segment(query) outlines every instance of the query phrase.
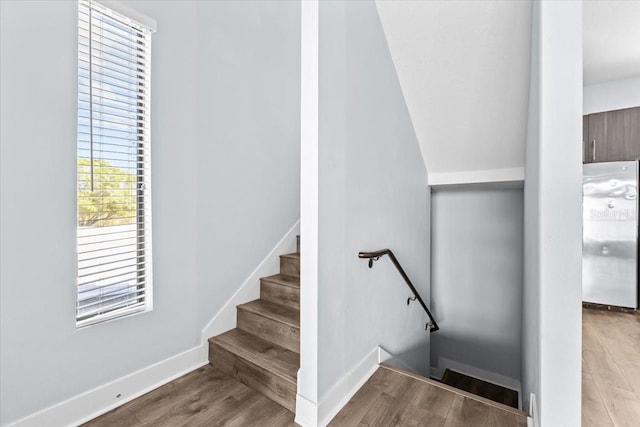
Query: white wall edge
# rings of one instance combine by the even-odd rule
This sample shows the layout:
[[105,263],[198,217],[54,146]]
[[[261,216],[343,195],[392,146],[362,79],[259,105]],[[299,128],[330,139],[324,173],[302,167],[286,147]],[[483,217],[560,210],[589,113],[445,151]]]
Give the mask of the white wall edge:
[[503,375],[495,373],[449,359],[442,357],[438,357],[438,368],[431,367],[431,376],[437,379],[441,379],[446,369],[450,369],[472,377],[514,390],[518,392],[519,408],[522,408],[522,385],[519,380]]
[[231,297],[214,316],[212,319],[204,328],[201,335],[202,355],[203,360],[207,360],[208,356],[208,338],[215,336],[235,328],[236,326],[236,306],[242,304],[252,301],[260,297],[260,278],[276,274],[279,272],[280,264],[280,255],[296,252],[296,237],[300,232],[300,221],[298,220],[254,270]]
[[[17,427],[37,427],[49,425],[56,426],[77,426],[120,406],[181,376],[206,364],[201,357],[201,347],[197,346],[177,355],[171,357],[83,393],[14,422],[9,425]],[[120,394],[120,398],[115,397]]]
[[509,183],[520,184],[524,181],[525,173],[524,167],[518,167],[514,168],[508,168],[485,170],[450,172],[428,172],[428,181],[430,186],[435,187],[454,185],[479,184],[496,183]]
[[[303,332],[300,338],[300,368],[297,380],[297,396],[306,398],[315,409],[318,397],[318,292],[319,204],[319,40],[319,0],[309,0],[301,2],[301,32],[300,36],[301,46],[300,66],[301,71],[300,116],[300,233],[303,237],[301,241],[301,251],[304,255],[300,263],[300,327]],[[309,415],[312,424],[307,423],[306,413],[300,415],[300,425],[316,426],[317,410],[313,409],[314,415]],[[307,407],[303,403],[299,403],[301,410]]]
[[536,396],[534,393],[530,393],[530,403],[529,416],[527,419],[527,427],[540,427],[538,411],[537,406]]

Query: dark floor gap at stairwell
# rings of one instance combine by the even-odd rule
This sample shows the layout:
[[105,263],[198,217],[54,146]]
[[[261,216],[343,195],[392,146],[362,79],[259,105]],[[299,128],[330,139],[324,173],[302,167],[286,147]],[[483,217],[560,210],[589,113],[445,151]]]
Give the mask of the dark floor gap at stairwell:
[[442,379],[443,383],[494,401],[510,406],[514,408],[518,408],[518,392],[495,384],[472,377],[449,369],[446,369]]

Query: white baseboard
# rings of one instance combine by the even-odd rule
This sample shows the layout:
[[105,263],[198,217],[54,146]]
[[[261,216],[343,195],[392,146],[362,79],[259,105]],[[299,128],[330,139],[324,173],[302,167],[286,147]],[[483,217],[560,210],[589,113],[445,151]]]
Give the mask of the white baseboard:
[[296,400],[295,423],[303,427],[314,427],[318,426],[318,407],[316,403],[308,399],[301,394],[297,394]]
[[63,426],[77,426],[113,409],[171,381],[206,364],[201,357],[201,347],[197,346],[191,349],[81,394],[12,423],[11,426],[20,427]]
[[430,374],[432,378],[441,379],[446,369],[450,369],[472,377],[492,383],[518,392],[519,408],[522,408],[522,395],[521,382],[517,379],[482,369],[456,361],[442,357],[439,357],[437,361],[438,366],[437,368],[431,367]]
[[385,350],[382,346],[378,346],[378,364],[381,364],[385,362],[393,357],[393,355]]
[[280,255],[296,252],[296,237],[300,231],[300,224],[299,219],[256,268],[247,278],[244,282],[205,327],[202,332],[202,346],[203,356],[206,361],[208,354],[208,338],[215,336],[235,328],[236,326],[236,306],[242,304],[258,299],[260,295],[260,278],[276,274],[279,272],[280,264]]
[[378,368],[378,363],[380,352],[380,347],[375,347],[359,362],[336,384],[331,389],[321,400],[318,410],[319,426],[323,427],[327,425],[348,402],[353,396],[364,384]]
[[325,395],[321,400],[319,404],[312,402],[300,394],[297,395],[296,408],[296,415],[295,422],[304,427],[326,427],[330,422],[372,375],[377,369],[379,365],[379,361],[384,361],[390,354],[380,347],[375,347],[359,362],[337,383]]

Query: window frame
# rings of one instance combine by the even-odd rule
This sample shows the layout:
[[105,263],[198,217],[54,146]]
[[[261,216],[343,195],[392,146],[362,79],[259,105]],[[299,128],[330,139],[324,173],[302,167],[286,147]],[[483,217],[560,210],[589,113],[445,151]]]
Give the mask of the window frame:
[[[105,2],[107,6],[93,0],[78,0],[78,93],[77,122],[78,136],[76,140],[77,150],[77,175],[76,272],[76,328],[78,329],[153,310],[152,214],[151,163],[151,38],[156,29],[154,21],[116,2]],[[112,280],[119,275],[114,273],[106,274],[109,268],[102,269],[102,259],[114,255],[102,248],[103,254],[95,257],[97,264],[81,268],[81,240],[89,227],[82,227],[80,200],[82,168],[80,162],[83,141],[81,137],[81,122],[86,122],[87,117],[82,116],[82,93],[83,80],[88,88],[88,107],[92,114],[88,117],[90,155],[89,160],[91,187],[90,193],[94,192],[94,170],[96,166],[93,146],[102,144],[102,137],[106,140],[113,139],[99,133],[105,130],[115,131],[116,126],[105,124],[108,120],[104,119],[105,94],[116,95],[109,91],[104,79],[113,77],[103,67],[108,54],[92,49],[92,42],[103,48],[112,48],[106,40],[106,29],[116,30],[117,26],[106,24],[107,20],[127,28],[135,35],[134,41],[143,41],[139,44],[130,41],[135,47],[134,53],[129,53],[129,57],[144,57],[146,62],[142,68],[139,62],[123,59],[122,62],[136,70],[128,83],[133,89],[127,89],[135,95],[122,95],[123,99],[132,101],[128,113],[133,115],[134,126],[130,125],[129,137],[126,141],[135,152],[121,161],[134,161],[134,189],[125,186],[125,190],[132,193],[121,197],[135,199],[135,217],[131,233],[135,248],[127,252],[135,254],[114,262],[110,260],[112,265],[124,262],[134,262],[130,265],[110,269],[126,271],[122,276],[136,276],[121,283],[104,284],[110,279]],[[102,295],[106,287],[125,286],[126,292],[120,301],[117,297]],[[84,291],[94,308],[81,315],[81,286],[88,286]],[[81,272],[99,267],[99,272],[86,273],[83,277],[107,276],[91,280],[96,282],[95,288],[91,288],[94,283],[81,283]],[[98,18],[102,26],[95,33],[91,27],[93,13],[99,14]],[[82,51],[82,41],[88,41],[88,54]],[[94,77],[101,73],[93,74],[92,67],[101,69],[103,77]],[[103,150],[97,150],[100,154],[97,161],[110,163],[101,157]],[[99,95],[93,95],[93,87],[98,86]],[[98,134],[94,135],[94,123],[98,123]],[[109,300],[119,306],[109,309]],[[93,109],[98,109],[98,119],[93,116]],[[88,66],[88,78],[86,67],[83,72],[83,63]],[[91,301],[93,293],[97,295],[95,301]],[[83,23],[88,24],[88,28],[82,28]],[[93,138],[99,138],[101,142],[95,142]],[[142,56],[135,55],[139,49]],[[92,227],[95,230],[105,226]],[[98,198],[92,194],[91,199]],[[83,13],[87,20],[83,21]]]

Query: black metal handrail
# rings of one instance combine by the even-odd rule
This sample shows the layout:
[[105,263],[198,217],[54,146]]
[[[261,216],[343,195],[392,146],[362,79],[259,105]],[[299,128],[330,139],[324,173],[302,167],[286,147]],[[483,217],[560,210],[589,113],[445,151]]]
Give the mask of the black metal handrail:
[[426,326],[431,333],[440,329],[437,323],[430,311],[410,280],[406,273],[391,250],[389,249],[384,249],[372,252],[359,252],[358,257],[364,259],[369,259],[369,268],[372,268],[373,262],[387,254],[414,295],[413,299],[410,296],[407,300],[407,305],[412,301],[417,299],[429,317],[429,321]]

